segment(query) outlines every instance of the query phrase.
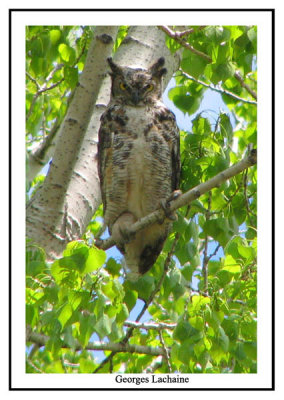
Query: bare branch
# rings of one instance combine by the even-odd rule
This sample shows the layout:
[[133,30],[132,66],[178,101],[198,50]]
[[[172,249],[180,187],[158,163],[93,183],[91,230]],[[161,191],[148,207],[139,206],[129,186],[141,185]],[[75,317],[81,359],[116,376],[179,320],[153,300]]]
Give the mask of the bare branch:
[[254,98],[257,100],[257,95],[244,81],[244,80],[240,74],[239,70],[234,73],[234,77],[240,82],[241,86],[247,90],[252,96]]
[[[203,258],[202,273],[204,281],[204,292],[208,294],[208,261],[209,263],[208,254],[208,235],[205,236],[204,245],[204,253]],[[208,209],[206,213],[206,221],[210,221],[211,201],[212,197],[212,193],[213,192],[209,191],[208,205]]]
[[[93,350],[112,351],[116,353],[119,352],[137,353],[142,354],[146,354],[154,356],[165,355],[164,349],[160,347],[153,347],[123,343],[110,343],[94,342],[90,342],[84,347],[77,341],[75,341],[75,351],[86,350]],[[35,343],[39,346],[45,346],[49,339],[49,337],[43,334],[35,332],[30,331],[27,336],[27,341]],[[64,342],[63,341],[62,348],[70,348],[70,345]]]
[[159,30],[160,29],[167,34],[167,35],[175,40],[184,47],[186,48],[193,53],[201,57],[209,63],[212,63],[212,61],[211,57],[204,53],[196,49],[191,45],[183,39],[177,34],[173,31],[167,26],[158,26]]
[[162,367],[163,363],[162,361],[162,357],[161,356],[157,356],[159,357],[155,358],[153,362],[148,366],[147,366],[145,370],[143,370],[143,373],[154,373],[157,369]]
[[173,330],[176,326],[176,323],[165,323],[161,322],[157,323],[140,323],[132,321],[125,321],[124,324],[124,326],[140,329],[151,330],[157,330],[159,331],[165,329]]
[[159,331],[159,338],[161,343],[164,350],[165,356],[164,354],[163,359],[167,365],[168,369],[169,372],[172,373],[172,369],[170,361],[170,351],[166,346],[163,336],[161,331]]
[[[194,188],[183,194],[176,199],[170,202],[169,209],[172,212],[183,206],[190,204],[193,201],[212,189],[221,185],[222,183],[236,175],[253,165],[256,164],[256,150],[252,150],[249,155],[242,160],[238,163],[232,166],[218,174],[206,182],[200,184]],[[128,229],[130,234],[133,234],[160,220],[164,217],[164,212],[161,208],[142,218],[135,223]],[[97,241],[97,246],[105,250],[116,244],[112,237],[110,237],[104,241],[100,240]]]
[[212,84],[208,84],[193,77],[188,74],[180,69],[179,71],[183,74],[182,75],[186,77],[186,78],[212,90],[213,91],[226,95],[235,99],[242,102],[250,104],[257,105],[257,102],[253,100],[248,100],[241,97],[227,90],[220,87],[217,87]]

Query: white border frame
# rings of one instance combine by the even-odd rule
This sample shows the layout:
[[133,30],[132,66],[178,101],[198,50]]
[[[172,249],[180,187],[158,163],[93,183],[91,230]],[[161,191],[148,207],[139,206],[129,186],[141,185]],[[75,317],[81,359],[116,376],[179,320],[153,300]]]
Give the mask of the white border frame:
[[[37,375],[25,373],[25,285],[25,270],[24,265],[25,255],[25,146],[23,133],[25,129],[25,93],[24,89],[25,79],[25,25],[81,25],[160,25],[164,24],[187,25],[192,21],[197,25],[258,25],[258,179],[259,246],[258,255],[258,373],[252,374],[189,374],[190,381],[187,389],[226,388],[271,388],[272,355],[271,350],[272,339],[271,334],[272,286],[271,263],[272,258],[271,237],[271,180],[272,152],[271,75],[272,39],[271,12],[230,11],[214,12],[200,11],[150,12],[70,11],[61,12],[35,11],[19,11],[12,13],[12,41],[11,45],[12,57],[11,75],[12,79],[12,130],[11,134],[12,150],[12,249],[18,251],[12,254],[12,337],[12,388],[81,388],[152,389],[165,388],[165,384],[161,387],[156,384],[124,385],[115,383],[115,374],[65,374],[49,374]],[[178,384],[167,384],[166,388],[182,389],[186,387]]]

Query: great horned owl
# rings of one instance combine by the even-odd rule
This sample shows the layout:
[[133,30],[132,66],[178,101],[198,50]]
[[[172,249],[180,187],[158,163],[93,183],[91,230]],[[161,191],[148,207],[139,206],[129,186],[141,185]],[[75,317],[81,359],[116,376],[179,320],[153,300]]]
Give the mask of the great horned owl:
[[164,66],[164,58],[160,58],[148,69],[122,67],[116,64],[109,57],[108,62],[112,71],[111,76],[112,82],[110,103],[101,118],[98,152],[99,158],[99,170],[105,222],[116,243],[119,250],[124,255],[129,279],[136,280],[151,268],[161,251],[164,243],[171,228],[171,221],[167,218],[162,222],[152,225],[137,233],[133,239],[125,243],[124,231],[139,219],[161,207],[161,201],[166,201],[179,184],[180,168],[179,143],[179,133],[174,114],[161,102],[162,88],[162,77],[166,72]]

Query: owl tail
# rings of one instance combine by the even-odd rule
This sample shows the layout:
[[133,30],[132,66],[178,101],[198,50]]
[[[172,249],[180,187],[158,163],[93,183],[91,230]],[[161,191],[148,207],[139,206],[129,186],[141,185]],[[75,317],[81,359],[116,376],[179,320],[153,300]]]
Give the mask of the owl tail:
[[125,256],[123,266],[126,273],[127,277],[130,281],[135,281],[137,280],[148,271],[149,271],[156,261],[162,249],[166,238],[166,234],[155,238],[156,240],[147,243],[147,241],[141,246],[142,241],[140,235],[143,236],[147,232],[142,231],[134,241],[129,243],[125,245]]

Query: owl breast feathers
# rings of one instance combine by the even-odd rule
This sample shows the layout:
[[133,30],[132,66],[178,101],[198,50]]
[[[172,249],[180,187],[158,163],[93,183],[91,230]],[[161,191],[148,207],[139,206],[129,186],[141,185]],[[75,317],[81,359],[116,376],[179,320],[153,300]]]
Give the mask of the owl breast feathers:
[[161,58],[147,70],[141,69],[133,69],[116,65],[112,59],[108,59],[111,70],[112,86],[110,103],[101,118],[101,126],[99,132],[99,170],[105,222],[117,244],[118,248],[124,256],[129,279],[136,279],[148,271],[155,262],[162,249],[164,243],[171,228],[171,221],[166,219],[161,223],[156,223],[136,233],[135,238],[127,242],[123,236],[123,232],[136,221],[159,208],[162,202],[169,198],[172,192],[178,188],[180,172],[179,141],[179,132],[174,115],[160,100],[162,92],[161,84],[162,76],[167,71],[163,67],[165,59]]

